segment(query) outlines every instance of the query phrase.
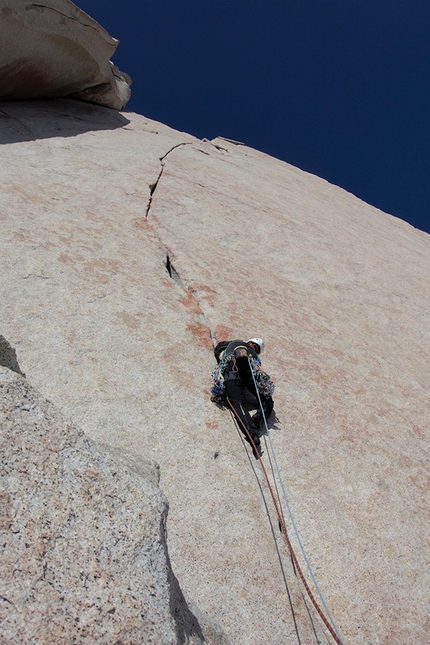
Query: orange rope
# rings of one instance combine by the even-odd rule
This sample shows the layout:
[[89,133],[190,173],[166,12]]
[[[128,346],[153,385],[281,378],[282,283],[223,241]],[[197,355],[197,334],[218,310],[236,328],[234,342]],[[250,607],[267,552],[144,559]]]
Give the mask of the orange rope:
[[[259,461],[267,484],[270,492],[278,519],[281,532],[285,540],[294,564],[301,580],[312,603],[335,641],[339,645],[344,645],[343,642],[337,634],[328,620],[320,606],[316,600],[304,576],[289,538],[282,514],[274,494],[272,486],[268,477],[266,469],[260,457]],[[225,397],[236,418],[244,429],[256,454],[259,453],[249,431],[237,413],[228,397]]]

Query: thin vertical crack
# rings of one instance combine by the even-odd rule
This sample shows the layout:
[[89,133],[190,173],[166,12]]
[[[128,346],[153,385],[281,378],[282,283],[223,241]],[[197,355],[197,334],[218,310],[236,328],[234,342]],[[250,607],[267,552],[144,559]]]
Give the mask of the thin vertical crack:
[[170,153],[177,148],[183,146],[191,144],[193,142],[183,142],[178,144],[177,144],[167,151],[163,156],[159,158],[161,164],[161,168],[158,176],[155,183],[149,185],[150,192],[150,196],[148,202],[145,216],[147,220],[152,205],[153,199],[164,170],[165,166],[165,160]]
[[155,183],[149,185],[150,192],[150,196],[148,202],[145,216],[147,220],[152,204],[154,194],[157,188],[159,182],[164,170],[164,164],[162,164],[159,174]]
[[[161,166],[160,171],[156,180],[154,183],[149,185],[150,194],[146,210],[146,220],[148,218],[157,189],[165,168],[166,162],[166,158],[177,148],[194,143],[191,141],[189,142],[182,142],[177,144],[167,151],[163,156],[159,158]],[[186,280],[184,281],[172,263],[169,251],[165,248],[165,259],[163,263],[171,279],[185,292],[188,297],[193,294],[186,288]],[[208,330],[212,347],[215,347],[216,339],[214,334],[211,329],[210,325],[205,325]],[[206,324],[206,316],[204,312],[201,308],[198,299],[193,296],[193,297],[197,304],[204,321]],[[161,245],[163,244],[159,235],[158,237]]]

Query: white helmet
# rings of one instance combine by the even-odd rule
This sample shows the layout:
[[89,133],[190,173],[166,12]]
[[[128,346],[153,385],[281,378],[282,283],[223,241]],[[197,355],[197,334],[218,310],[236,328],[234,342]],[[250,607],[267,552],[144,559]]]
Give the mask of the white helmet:
[[252,338],[245,342],[249,343],[253,343],[256,344],[259,348],[259,352],[257,353],[261,354],[264,350],[265,346],[263,340],[260,338]]

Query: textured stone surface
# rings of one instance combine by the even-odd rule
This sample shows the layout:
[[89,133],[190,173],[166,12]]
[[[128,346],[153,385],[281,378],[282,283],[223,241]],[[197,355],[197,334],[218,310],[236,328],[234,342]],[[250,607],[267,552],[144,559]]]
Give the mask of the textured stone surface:
[[[427,644],[429,627],[428,444],[430,323],[429,236],[371,207],[337,187],[254,150],[224,140],[200,141],[134,114],[123,115],[68,100],[0,105],[1,152],[0,181],[2,252],[0,259],[1,332],[16,350],[20,368],[94,439],[160,463],[161,487],[169,499],[169,547],[173,568],[186,594],[219,622],[235,645],[315,643],[313,627],[272,514],[273,536],[261,493],[268,494],[258,466],[255,472],[228,414],[209,404],[208,393],[213,338],[262,336],[267,344],[263,364],[276,382],[275,407],[279,420],[272,429],[272,440],[299,530],[327,603],[346,644]],[[321,642],[327,641],[311,611]],[[275,544],[284,567],[283,578]]]
[[[96,453],[92,445],[69,424],[64,423],[48,404],[39,400],[24,382],[1,368],[2,436],[2,499],[4,504],[2,540],[2,638],[3,642],[28,642],[36,636],[39,642],[52,642],[64,639],[70,631],[76,631],[77,639],[138,642],[148,637],[148,642],[174,643],[174,629],[169,614],[169,595],[163,527],[167,505],[162,495],[143,480],[138,481]],[[139,614],[144,618],[139,626]]]
[[0,0],[0,98],[17,99],[74,95],[79,98],[121,110],[130,98],[131,79],[109,61],[118,44],[99,24],[68,0],[46,0],[42,3],[25,0]]
[[153,466],[117,449],[100,451],[75,425],[66,422],[50,403],[38,396],[25,380],[7,369],[0,366],[0,423],[1,459],[0,488],[2,557],[0,563],[2,586],[0,602],[1,643],[120,643],[127,644],[226,643],[220,632],[215,639],[206,639],[198,621],[190,611],[171,571],[166,546],[165,523],[167,504],[165,497],[146,477]]

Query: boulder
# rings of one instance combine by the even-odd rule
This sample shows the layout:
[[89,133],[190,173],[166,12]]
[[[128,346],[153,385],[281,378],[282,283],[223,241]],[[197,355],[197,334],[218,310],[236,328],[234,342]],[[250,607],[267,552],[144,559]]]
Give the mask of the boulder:
[[155,466],[117,449],[99,448],[73,423],[67,422],[51,403],[45,400],[21,376],[0,366],[0,423],[1,459],[0,488],[2,557],[0,563],[2,586],[0,609],[2,643],[106,643],[170,645],[179,644],[227,643],[219,629],[205,620],[209,634],[204,634],[198,620],[190,611],[171,569],[167,550],[165,522],[168,508],[166,499],[157,486],[158,473]]
[[42,97],[61,97],[69,95],[116,109],[123,109],[130,97],[131,78],[119,70],[110,60],[118,44],[99,24],[69,0],[48,0],[42,4],[25,0],[0,0],[0,99],[22,99]]

